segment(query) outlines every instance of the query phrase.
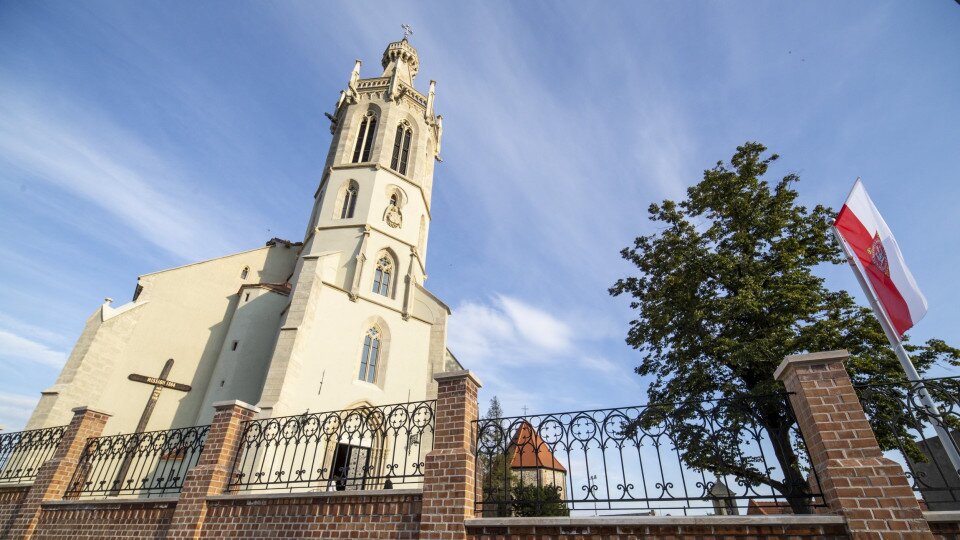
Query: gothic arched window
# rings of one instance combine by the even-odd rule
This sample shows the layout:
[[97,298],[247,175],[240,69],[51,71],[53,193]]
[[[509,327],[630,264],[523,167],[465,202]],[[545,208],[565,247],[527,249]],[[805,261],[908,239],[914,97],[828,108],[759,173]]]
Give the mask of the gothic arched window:
[[373,286],[373,292],[385,296],[389,296],[391,282],[391,278],[394,272],[394,265],[391,257],[384,252],[378,259]]
[[410,145],[412,137],[412,130],[405,121],[398,124],[395,137],[395,141],[391,163],[391,168],[403,175],[406,176]]
[[362,119],[358,132],[352,161],[353,163],[366,162],[370,160],[373,145],[373,141],[376,129],[377,121],[376,117],[371,110]]
[[340,213],[340,218],[345,219],[353,217],[359,190],[359,186],[355,182],[351,182],[344,194],[343,200]]
[[375,326],[369,329],[365,335],[364,340],[359,373],[359,380],[371,383],[375,383],[381,344],[380,338],[381,334],[380,330]]

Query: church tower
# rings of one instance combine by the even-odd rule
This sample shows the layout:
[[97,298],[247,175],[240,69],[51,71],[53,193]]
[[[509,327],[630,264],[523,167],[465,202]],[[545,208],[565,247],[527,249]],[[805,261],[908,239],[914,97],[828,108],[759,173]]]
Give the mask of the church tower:
[[383,73],[374,78],[360,77],[361,62],[357,60],[346,88],[341,93],[331,118],[332,141],[303,242],[303,248],[293,274],[289,308],[283,317],[259,404],[265,417],[344,408],[360,405],[422,400],[436,395],[432,375],[456,364],[445,348],[448,307],[423,288],[433,180],[434,164],[439,158],[443,119],[434,113],[435,82],[431,81],[426,96],[413,86],[420,64],[416,50],[406,38],[388,45],[382,58]]
[[91,406],[114,413],[107,426],[110,432],[130,433],[210,423],[215,401],[236,400],[259,404],[265,417],[425,400],[435,397],[434,373],[461,368],[446,348],[448,307],[424,288],[434,166],[439,159],[442,119],[434,113],[434,82],[425,96],[414,87],[419,65],[418,53],[406,38],[388,45],[382,57],[383,72],[372,78],[361,78],[358,60],[330,118],[332,140],[302,243],[273,238],[262,247],[139,276],[132,301],[115,307],[110,299],[93,312],[55,384],[45,390],[28,424],[30,429],[68,424],[74,407]]

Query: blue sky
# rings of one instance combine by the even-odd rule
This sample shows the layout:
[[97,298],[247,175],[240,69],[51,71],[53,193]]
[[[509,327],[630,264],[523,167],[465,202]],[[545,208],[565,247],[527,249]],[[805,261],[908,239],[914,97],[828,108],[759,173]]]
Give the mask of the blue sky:
[[[610,298],[605,289],[631,270],[617,254],[636,235],[652,232],[644,211],[650,202],[679,197],[709,167],[747,140],[759,140],[782,156],[772,174],[800,173],[802,201],[839,206],[856,176],[861,176],[898,239],[931,308],[911,335],[960,343],[960,295],[957,291],[960,109],[960,6],[950,0],[919,2],[415,2],[1,2],[0,10],[0,355],[0,426],[21,426],[43,388],[51,385],[85,322],[106,296],[128,301],[139,274],[263,245],[272,236],[300,240],[330,139],[326,118],[358,57],[364,61],[362,76],[378,76],[381,51],[409,22],[421,59],[418,87],[437,79],[437,110],[445,116],[444,161],[436,170],[427,286],[454,308],[448,345],[485,383],[482,401],[499,394],[508,413],[579,409],[644,402],[642,383],[631,371],[639,356],[622,342],[631,314],[624,299]],[[847,268],[823,269],[833,287],[855,289],[857,284]]]

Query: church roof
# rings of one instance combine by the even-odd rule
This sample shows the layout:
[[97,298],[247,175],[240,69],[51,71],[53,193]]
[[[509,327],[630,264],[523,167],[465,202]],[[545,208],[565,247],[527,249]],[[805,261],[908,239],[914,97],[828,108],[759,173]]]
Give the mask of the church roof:
[[528,421],[524,420],[511,441],[508,451],[513,453],[511,461],[511,468],[516,469],[529,468],[553,470],[566,473],[566,469],[555,457],[548,446]]

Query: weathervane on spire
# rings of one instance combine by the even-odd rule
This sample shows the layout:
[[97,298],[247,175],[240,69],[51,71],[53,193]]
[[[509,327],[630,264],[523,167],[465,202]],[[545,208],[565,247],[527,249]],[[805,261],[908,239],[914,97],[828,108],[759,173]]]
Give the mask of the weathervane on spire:
[[401,27],[403,31],[404,36],[403,39],[407,39],[408,37],[414,33],[411,26],[407,24],[401,24]]

